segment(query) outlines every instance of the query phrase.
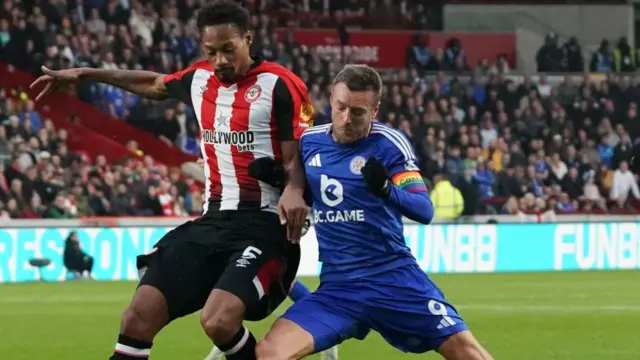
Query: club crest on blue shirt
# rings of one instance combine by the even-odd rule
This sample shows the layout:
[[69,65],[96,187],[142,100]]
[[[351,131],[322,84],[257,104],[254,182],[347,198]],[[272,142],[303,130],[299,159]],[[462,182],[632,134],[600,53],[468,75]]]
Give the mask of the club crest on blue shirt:
[[251,103],[255,101],[260,97],[262,90],[260,86],[256,84],[251,86],[246,90],[245,95],[244,97],[247,102]]
[[361,156],[356,156],[351,160],[350,165],[350,170],[353,174],[357,175],[361,175],[361,170],[364,166],[366,162],[365,158]]

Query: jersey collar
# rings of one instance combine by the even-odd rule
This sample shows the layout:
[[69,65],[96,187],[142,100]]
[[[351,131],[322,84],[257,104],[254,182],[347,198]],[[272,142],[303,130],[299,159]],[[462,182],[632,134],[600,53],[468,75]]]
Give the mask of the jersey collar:
[[[360,139],[357,141],[353,143],[356,144],[370,136],[372,130],[373,124],[377,120],[374,120],[370,123],[368,131],[366,136],[361,139]],[[332,125],[327,129],[326,133],[329,137],[330,136],[332,141],[335,142],[335,141],[332,136],[333,129],[333,125]]]

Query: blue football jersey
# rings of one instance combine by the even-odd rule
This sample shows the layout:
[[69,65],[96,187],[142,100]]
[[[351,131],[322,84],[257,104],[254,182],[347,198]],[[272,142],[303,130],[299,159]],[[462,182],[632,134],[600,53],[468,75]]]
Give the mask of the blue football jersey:
[[417,171],[416,159],[411,144],[403,134],[378,122],[373,122],[369,136],[351,144],[338,144],[332,138],[330,124],[307,129],[302,135],[300,145],[307,178],[307,186],[311,189],[313,200],[313,215],[315,230],[319,245],[319,256],[322,263],[321,281],[337,281],[355,279],[378,274],[416,261],[406,245],[403,233],[402,214],[379,197],[370,192],[365,184],[361,170],[368,158],[372,156],[383,162],[391,177],[396,174],[408,171]]

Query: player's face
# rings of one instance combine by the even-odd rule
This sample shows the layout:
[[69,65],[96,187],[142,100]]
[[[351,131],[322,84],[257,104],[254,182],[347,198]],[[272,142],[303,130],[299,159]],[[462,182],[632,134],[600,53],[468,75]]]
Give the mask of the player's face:
[[379,103],[373,91],[352,91],[343,83],[338,83],[333,88],[331,94],[332,124],[333,136],[336,141],[340,143],[350,143],[366,136],[368,132],[372,120],[377,116]]
[[250,68],[250,60],[249,49],[252,39],[250,32],[243,32],[233,25],[223,24],[224,25],[209,26],[204,28],[202,32],[202,44],[203,52],[214,68],[217,76],[222,82],[231,83],[235,81],[237,77],[245,73]]

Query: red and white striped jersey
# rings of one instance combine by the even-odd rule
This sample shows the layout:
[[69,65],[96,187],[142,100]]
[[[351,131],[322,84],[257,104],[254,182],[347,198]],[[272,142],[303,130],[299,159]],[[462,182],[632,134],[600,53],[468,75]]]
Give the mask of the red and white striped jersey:
[[200,146],[205,163],[204,169],[206,180],[204,211],[213,210],[245,210],[250,209],[276,212],[281,190],[248,176],[248,165],[254,158],[271,157],[281,161],[280,142],[298,140],[305,129],[313,125],[313,110],[304,82],[289,70],[277,64],[257,59],[253,67],[242,79],[232,84],[223,83],[215,76],[213,68],[207,61],[201,61],[182,71],[165,77],[165,82],[169,95],[193,106],[200,126],[201,134]]

